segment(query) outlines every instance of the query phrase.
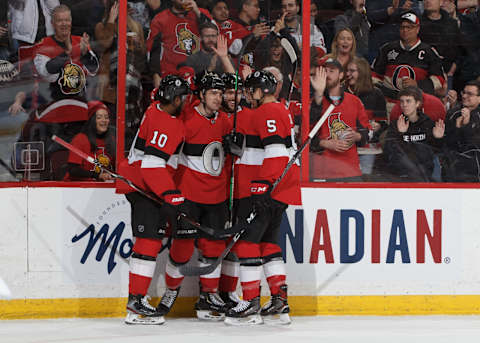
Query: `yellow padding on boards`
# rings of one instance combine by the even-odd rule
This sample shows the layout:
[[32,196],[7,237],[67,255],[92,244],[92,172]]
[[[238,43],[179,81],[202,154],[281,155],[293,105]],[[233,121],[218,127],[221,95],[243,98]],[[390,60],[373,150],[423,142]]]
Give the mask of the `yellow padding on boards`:
[[[480,314],[480,295],[401,295],[395,296],[390,295],[386,296],[294,296],[288,297],[293,316],[330,315],[401,315]],[[95,317],[121,317],[125,315],[126,298],[65,298],[63,299],[40,299],[0,300],[0,319],[36,319],[80,317],[84,318]],[[197,298],[191,297],[178,298],[172,311],[168,317],[194,317],[193,307]],[[153,299],[151,304],[157,304],[160,299]],[[268,297],[262,297],[263,302],[267,301]]]

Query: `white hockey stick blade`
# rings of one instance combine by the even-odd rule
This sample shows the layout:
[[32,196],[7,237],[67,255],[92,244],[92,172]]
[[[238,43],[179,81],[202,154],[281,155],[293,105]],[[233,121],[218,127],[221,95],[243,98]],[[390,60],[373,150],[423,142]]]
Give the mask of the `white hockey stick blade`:
[[320,128],[327,119],[335,107],[334,104],[330,104],[330,105],[319,120],[318,121],[309,134],[308,136],[311,140],[314,137]]
[[292,45],[287,38],[282,38],[280,42],[282,46],[288,55],[290,59],[292,64],[294,64],[297,60],[297,55]]
[[9,288],[2,278],[0,278],[0,298],[9,299],[11,299],[12,295],[10,290]]

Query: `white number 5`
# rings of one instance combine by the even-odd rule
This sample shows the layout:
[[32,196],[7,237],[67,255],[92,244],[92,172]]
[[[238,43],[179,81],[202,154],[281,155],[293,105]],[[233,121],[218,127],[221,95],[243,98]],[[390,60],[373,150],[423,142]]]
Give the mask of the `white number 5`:
[[267,127],[267,131],[271,133],[275,132],[277,130],[276,125],[276,121],[274,120],[268,120],[266,121]]

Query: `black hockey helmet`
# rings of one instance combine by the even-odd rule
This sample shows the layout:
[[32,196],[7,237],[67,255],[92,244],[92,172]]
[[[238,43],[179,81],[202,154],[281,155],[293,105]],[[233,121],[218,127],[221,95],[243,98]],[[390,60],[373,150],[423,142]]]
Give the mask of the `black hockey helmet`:
[[244,88],[244,83],[241,77],[237,77],[235,74],[231,73],[222,73],[221,77],[225,84],[225,89],[235,89],[237,82],[237,86],[239,90]]
[[190,90],[190,86],[185,80],[180,77],[176,75],[168,75],[162,79],[159,86],[155,96],[156,100],[160,101],[162,103],[171,103],[176,96],[181,96],[189,94]]
[[205,91],[211,89],[218,89],[224,92],[225,88],[225,83],[220,76],[216,73],[207,71],[203,71],[195,76],[195,86],[196,84],[198,90],[201,91]]
[[245,87],[254,90],[260,88],[264,94],[272,94],[276,91],[277,81],[272,73],[268,71],[260,70],[262,71],[256,71],[247,77],[245,83]]

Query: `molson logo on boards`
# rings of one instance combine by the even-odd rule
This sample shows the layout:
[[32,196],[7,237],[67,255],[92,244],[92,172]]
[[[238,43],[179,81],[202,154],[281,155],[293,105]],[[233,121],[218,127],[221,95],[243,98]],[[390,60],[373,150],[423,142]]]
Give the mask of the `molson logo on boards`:
[[132,254],[133,242],[130,238],[122,239],[125,227],[125,222],[121,221],[111,230],[111,223],[106,223],[109,212],[122,205],[126,204],[125,200],[121,201],[117,201],[109,205],[98,217],[96,223],[98,225],[91,224],[80,233],[72,237],[72,243],[76,243],[83,239],[86,243],[85,249],[79,263],[85,264],[91,253],[95,253],[95,260],[101,262],[105,256],[108,256],[107,272],[110,274],[116,266],[119,258],[127,259]]
[[[330,226],[326,209],[317,209],[313,233],[309,251],[309,263],[325,262],[329,264],[336,263],[355,263],[365,260],[373,264],[385,263],[389,264],[398,263],[408,264],[412,263],[425,264],[426,256],[430,255],[433,263],[450,263],[448,258],[442,259],[442,210],[436,209],[429,213],[422,209],[416,209],[416,225],[414,229],[415,234],[412,238],[412,228],[406,228],[404,210],[398,209],[393,210],[393,215],[386,216],[386,211],[375,209],[364,213],[354,209],[340,209],[340,227]],[[304,210],[295,210],[294,229],[290,226],[285,214],[282,221],[281,230],[281,246],[285,256],[287,236],[290,242],[296,263],[304,263]],[[332,242],[332,230],[339,230],[339,242]],[[370,216],[371,226],[365,226],[366,216]],[[433,215],[433,223],[426,220]],[[365,246],[371,247],[367,252]],[[390,230],[384,230],[387,226]],[[383,260],[381,256],[387,256]]]

